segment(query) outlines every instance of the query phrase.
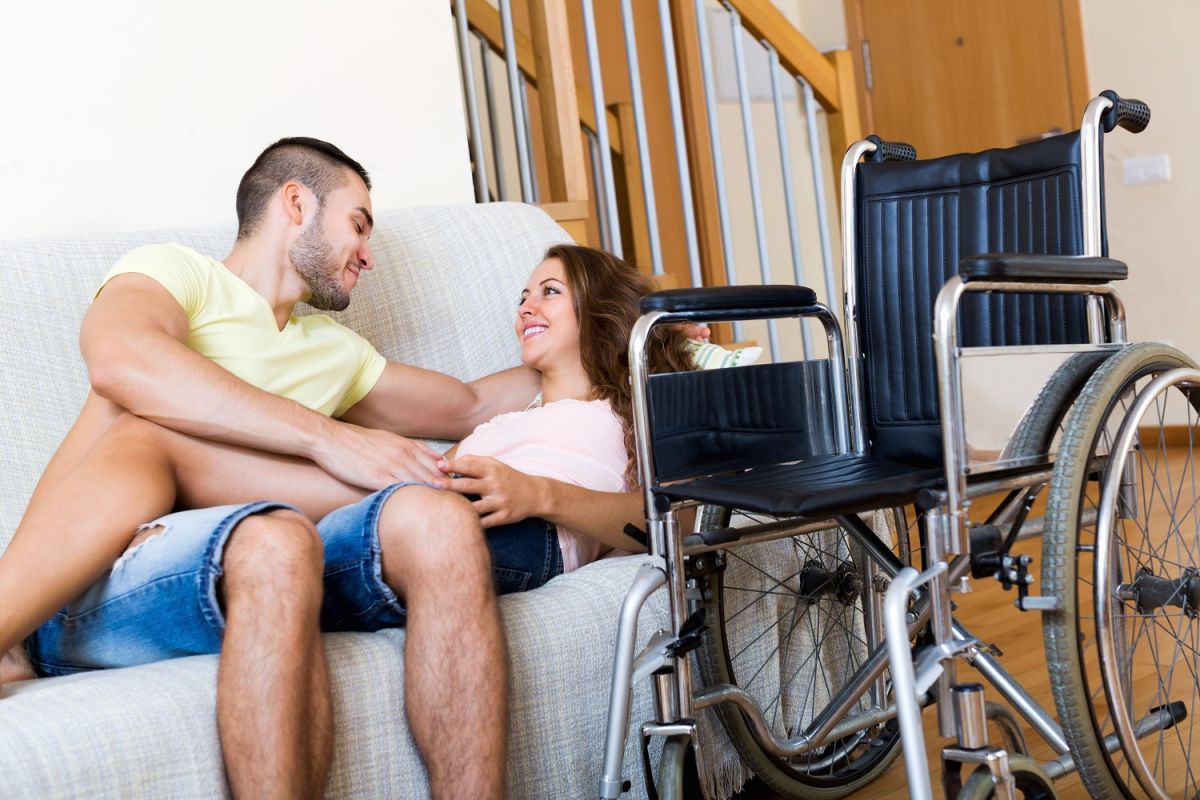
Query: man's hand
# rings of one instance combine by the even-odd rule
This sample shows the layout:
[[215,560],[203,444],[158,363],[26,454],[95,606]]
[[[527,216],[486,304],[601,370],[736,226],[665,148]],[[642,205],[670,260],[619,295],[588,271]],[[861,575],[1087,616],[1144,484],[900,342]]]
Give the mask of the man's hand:
[[700,342],[706,342],[710,339],[711,332],[708,326],[702,323],[677,323],[677,327],[685,336],[689,340]]
[[438,469],[440,454],[423,444],[386,431],[362,427],[348,423],[333,421],[328,429],[329,435],[323,437],[312,457],[313,461],[332,476],[352,485],[374,491],[398,482],[413,481],[429,483],[439,488],[445,488],[446,478]]
[[480,499],[473,502],[484,529],[542,515],[543,501],[543,479],[520,472],[491,457],[479,456],[463,456],[439,462],[438,467],[447,474],[454,473],[463,477],[445,479],[445,488],[465,494],[478,495]]

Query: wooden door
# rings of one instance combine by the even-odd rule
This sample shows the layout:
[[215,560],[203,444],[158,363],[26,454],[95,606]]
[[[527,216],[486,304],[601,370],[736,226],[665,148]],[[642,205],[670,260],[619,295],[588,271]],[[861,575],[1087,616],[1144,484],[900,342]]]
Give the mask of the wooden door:
[[1078,0],[846,0],[848,34],[858,67],[860,99],[867,131],[914,144],[921,158],[1012,145],[1047,134],[1075,129],[1089,99]]

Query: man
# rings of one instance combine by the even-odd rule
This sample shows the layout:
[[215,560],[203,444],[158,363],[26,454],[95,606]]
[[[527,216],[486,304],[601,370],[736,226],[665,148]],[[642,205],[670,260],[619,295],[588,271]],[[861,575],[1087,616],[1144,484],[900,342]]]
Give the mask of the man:
[[[223,263],[174,245],[140,249],[118,262],[84,318],[80,342],[93,387],[80,416],[46,470],[7,552],[0,559],[0,654],[8,650],[64,605],[86,623],[67,626],[55,619],[38,629],[28,646],[41,671],[127,665],[195,652],[219,652],[218,725],[231,788],[238,797],[319,796],[329,769],[332,736],[328,678],[318,629],[370,629],[406,623],[406,694],[411,731],[426,761],[434,797],[500,797],[503,786],[507,670],[489,558],[476,508],[460,495],[435,488],[447,484],[438,454],[400,435],[459,439],[480,422],[528,403],[534,392],[533,374],[518,368],[466,385],[450,377],[386,361],[366,341],[325,317],[293,317],[297,301],[325,309],[344,309],[362,270],[374,268],[368,244],[373,222],[366,170],[332,145],[313,139],[283,139],[265,150],[242,179],[237,196],[238,238]],[[498,524],[538,515],[580,531],[617,530],[637,514],[636,496],[598,494],[544,479],[517,492],[499,468],[469,476]],[[378,538],[337,557],[366,565],[322,580],[323,545],[312,522],[389,485],[414,481],[349,520]],[[433,506],[448,524],[436,531],[416,528],[409,510]],[[0,665],[0,682],[23,676],[18,649]],[[175,590],[163,575],[194,577]]]

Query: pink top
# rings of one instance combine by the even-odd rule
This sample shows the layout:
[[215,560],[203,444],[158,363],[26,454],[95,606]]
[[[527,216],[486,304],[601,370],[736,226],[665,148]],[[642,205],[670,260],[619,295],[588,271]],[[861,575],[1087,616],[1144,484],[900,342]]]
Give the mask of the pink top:
[[[626,490],[624,477],[627,461],[623,425],[606,400],[586,401],[566,399],[516,412],[502,414],[479,426],[459,444],[457,455],[490,456],[519,471],[532,475],[551,478],[597,491],[619,492]],[[558,525],[558,537],[563,556],[564,573],[597,559],[605,548],[599,541]]]

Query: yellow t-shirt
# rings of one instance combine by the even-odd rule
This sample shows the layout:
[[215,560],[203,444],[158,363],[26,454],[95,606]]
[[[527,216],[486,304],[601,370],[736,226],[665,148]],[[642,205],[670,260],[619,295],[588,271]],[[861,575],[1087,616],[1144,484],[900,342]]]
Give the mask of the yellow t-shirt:
[[381,375],[387,361],[366,339],[325,315],[292,316],[280,331],[268,301],[215,259],[178,244],[141,246],[120,259],[105,278],[100,290],[114,275],[137,272],[155,280],[170,292],[180,304],[191,322],[186,345],[258,388],[291,399],[327,415],[339,417],[368,393]]

